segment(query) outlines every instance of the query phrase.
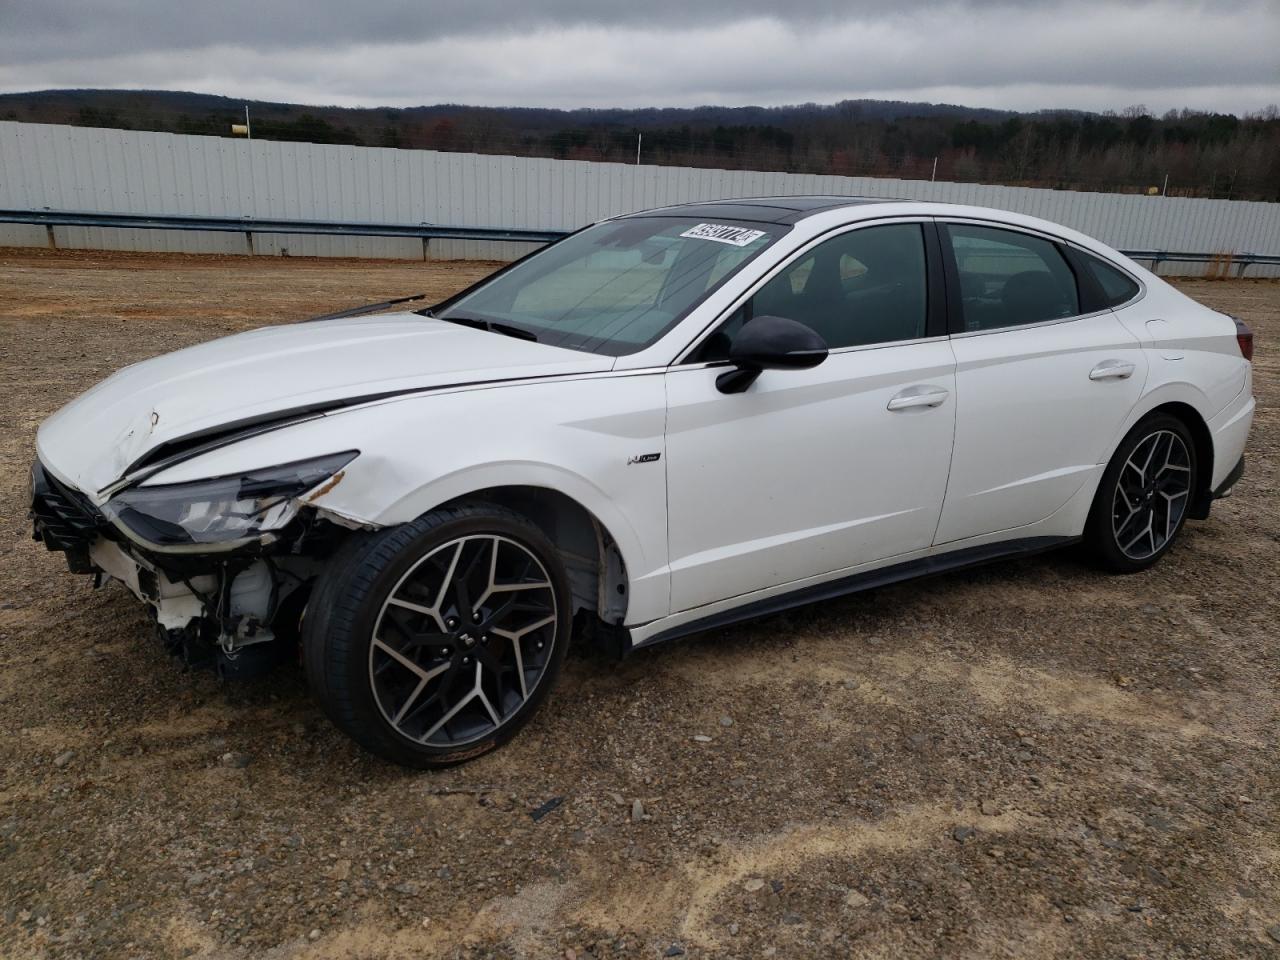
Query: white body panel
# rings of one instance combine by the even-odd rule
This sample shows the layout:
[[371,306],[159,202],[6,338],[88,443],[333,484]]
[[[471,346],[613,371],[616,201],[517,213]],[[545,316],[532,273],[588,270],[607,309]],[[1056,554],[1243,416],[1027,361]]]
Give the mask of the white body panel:
[[[1148,360],[1139,343],[1110,312],[1075,320],[951,338],[957,361],[957,422],[955,450],[936,542],[943,544],[997,530],[1017,528],[1046,518],[1063,506],[1111,454],[1114,435],[1142,394]],[[1123,364],[1122,377],[1089,379],[1108,364]]]
[[92,495],[109,484],[146,451],[178,437],[283,410],[345,398],[460,383],[608,370],[614,365],[611,358],[507,338],[406,313],[261,328],[167,354],[124,368],[54,414],[39,428],[38,445],[42,459],[74,485]]
[[172,483],[252,469],[270,460],[290,462],[332,452],[345,443],[363,451],[344,471],[342,481],[312,501],[315,506],[359,525],[386,526],[411,520],[450,500],[494,487],[527,486],[557,490],[578,502],[595,517],[616,542],[630,576],[630,610],[649,620],[669,613],[666,530],[666,488],[663,460],[628,465],[630,457],[664,450],[665,403],[663,377],[658,373],[503,384],[430,393],[365,405],[243,441],[156,474],[151,482]]
[[[668,376],[667,464],[673,612],[930,546],[945,489],[955,418],[953,357],[945,338],[938,341],[837,352],[811,371],[767,371],[747,394],[724,395],[714,387],[720,368],[677,367]],[[891,399],[915,388],[929,388],[949,395],[936,406],[888,410]]]
[[[635,643],[704,617],[850,574],[971,546],[1032,537],[1071,537],[1081,534],[1098,480],[1122,436],[1144,415],[1164,403],[1190,407],[1213,439],[1212,486],[1222,483],[1243,453],[1253,409],[1249,364],[1240,356],[1231,319],[1204,308],[1095,240],[1031,217],[967,207],[905,202],[846,207],[808,215],[644,350],[616,358],[537,344],[405,314],[269,328],[196,347],[127,368],[71,403],[41,427],[37,450],[48,471],[102,504],[128,465],[164,443],[224,425],[312,404],[403,391],[405,395],[356,404],[198,454],[145,480],[147,484],[180,483],[359,449],[336,483],[302,501],[346,525],[387,526],[411,520],[448,501],[497,487],[539,487],[557,491],[582,505],[616,544],[627,569],[626,624]],[[852,223],[928,217],[978,219],[1042,232],[1121,265],[1145,287],[1142,296],[1119,310],[1042,325],[836,352],[812,370],[767,370],[745,393],[722,395],[713,385],[719,368],[680,361],[747,291],[817,237]],[[947,397],[937,406],[889,410],[889,401],[912,388],[935,388]],[[1128,377],[1093,379],[1090,373],[1111,361],[1133,365]]]

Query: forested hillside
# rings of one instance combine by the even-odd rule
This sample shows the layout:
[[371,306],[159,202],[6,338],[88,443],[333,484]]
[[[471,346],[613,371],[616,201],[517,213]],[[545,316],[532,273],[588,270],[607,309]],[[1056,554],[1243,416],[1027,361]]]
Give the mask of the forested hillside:
[[[829,105],[582,110],[437,106],[359,109],[258,102],[248,103],[255,138],[630,162],[676,165],[948,180],[1120,192],[1144,192],[1166,188],[1171,195],[1280,201],[1280,111],[1275,106],[1249,117],[1176,110],[1156,117],[1139,105],[1104,114],[1064,111],[1017,113],[947,105],[861,100]],[[156,91],[67,90],[0,95],[0,119],[230,136],[230,124],[243,121],[245,102],[210,95]]]

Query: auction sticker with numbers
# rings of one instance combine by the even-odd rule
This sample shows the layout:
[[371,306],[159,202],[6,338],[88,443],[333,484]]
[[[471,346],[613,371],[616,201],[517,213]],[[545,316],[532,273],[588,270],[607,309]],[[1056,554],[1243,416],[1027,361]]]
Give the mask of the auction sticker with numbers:
[[714,241],[740,247],[744,247],[761,237],[765,235],[765,231],[711,223],[701,223],[683,232],[680,236]]

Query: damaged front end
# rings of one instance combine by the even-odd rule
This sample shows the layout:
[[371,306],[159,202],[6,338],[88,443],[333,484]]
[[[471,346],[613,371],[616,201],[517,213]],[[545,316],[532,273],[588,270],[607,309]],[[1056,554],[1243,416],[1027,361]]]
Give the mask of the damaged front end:
[[143,483],[126,486],[100,506],[37,461],[31,469],[31,512],[34,539],[65,555],[71,572],[94,575],[96,587],[107,578],[117,579],[148,605],[164,646],[192,666],[215,666],[224,677],[256,673],[290,654],[312,579],[346,531],[304,508],[308,497],[337,483],[357,451],[344,452],[225,477],[178,484]]

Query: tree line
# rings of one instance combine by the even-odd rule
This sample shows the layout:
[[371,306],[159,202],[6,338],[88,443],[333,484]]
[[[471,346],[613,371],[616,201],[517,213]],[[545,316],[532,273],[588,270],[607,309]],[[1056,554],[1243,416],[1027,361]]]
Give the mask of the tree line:
[[[879,101],[853,101],[827,106],[566,111],[525,108],[474,108],[452,105],[416,108],[318,108],[284,104],[250,103],[253,136],[266,139],[601,161],[702,167],[985,183],[1112,192],[1166,192],[1170,195],[1280,201],[1280,110],[1275,106],[1246,116],[1182,110],[1156,115],[1141,105],[1105,114],[1065,111],[1025,113]],[[223,98],[158,92],[55,91],[0,97],[0,118],[227,136],[232,123],[243,122],[243,105]]]

